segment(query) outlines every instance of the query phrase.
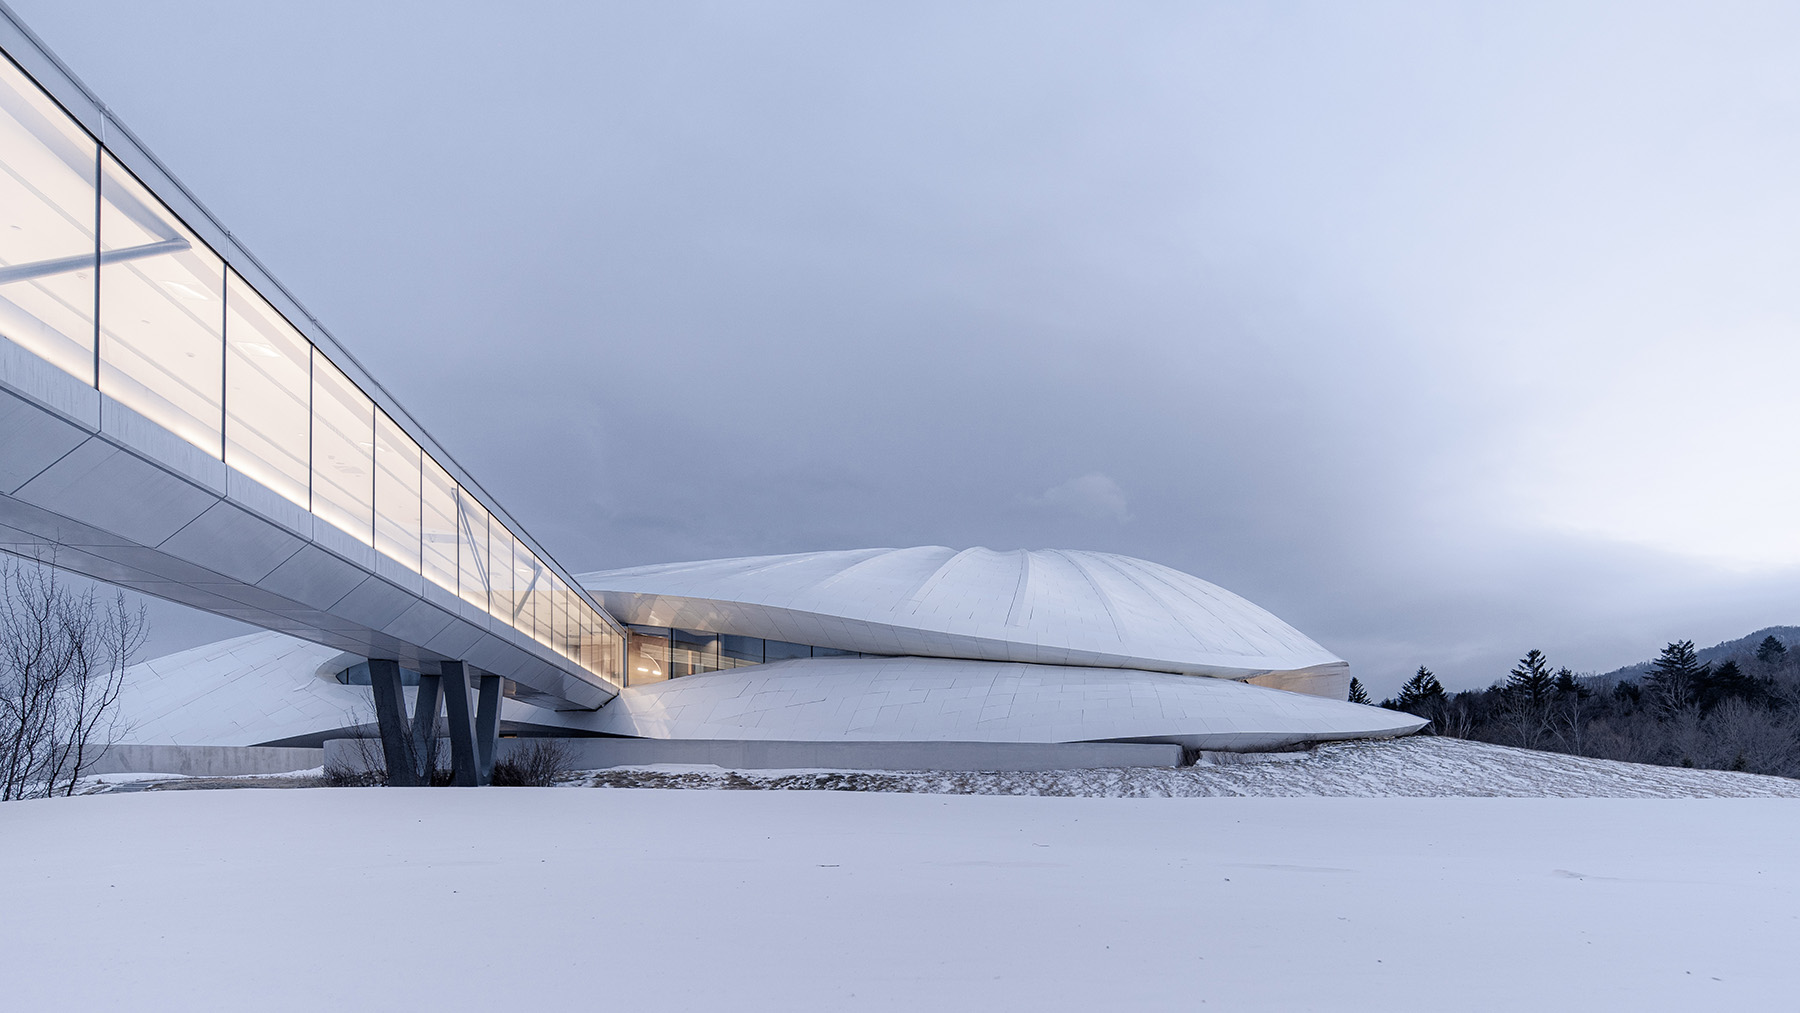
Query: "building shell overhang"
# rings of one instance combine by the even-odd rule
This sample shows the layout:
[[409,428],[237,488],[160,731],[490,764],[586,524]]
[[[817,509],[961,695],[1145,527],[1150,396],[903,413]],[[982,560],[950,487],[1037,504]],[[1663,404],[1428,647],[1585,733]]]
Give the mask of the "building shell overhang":
[[1225,589],[1164,566],[1114,554],[1068,550],[959,550],[927,545],[917,548],[849,550],[655,565],[580,575],[579,579],[615,615],[627,623],[765,638],[862,653],[1139,670],[1240,680],[1338,695],[1349,670],[1344,661],[1273,615]]

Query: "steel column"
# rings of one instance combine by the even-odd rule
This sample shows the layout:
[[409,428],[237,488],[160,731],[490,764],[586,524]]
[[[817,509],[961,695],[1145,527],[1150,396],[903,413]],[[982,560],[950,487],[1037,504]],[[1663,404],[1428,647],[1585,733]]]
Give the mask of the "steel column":
[[470,667],[460,661],[449,661],[441,663],[442,685],[445,700],[453,767],[452,784],[458,786],[476,786],[482,783],[476,751],[476,737],[474,717],[470,703]]
[[475,731],[480,782],[485,785],[491,783],[497,745],[499,718],[502,696],[502,678],[484,673],[480,679]]
[[401,687],[399,662],[387,659],[367,659],[380,737],[387,770],[387,783],[394,786],[415,786],[419,783],[414,756],[406,727],[406,713]]
[[412,732],[412,742],[421,784],[430,785],[435,770],[437,754],[437,723],[442,707],[441,676],[422,674],[414,708]]

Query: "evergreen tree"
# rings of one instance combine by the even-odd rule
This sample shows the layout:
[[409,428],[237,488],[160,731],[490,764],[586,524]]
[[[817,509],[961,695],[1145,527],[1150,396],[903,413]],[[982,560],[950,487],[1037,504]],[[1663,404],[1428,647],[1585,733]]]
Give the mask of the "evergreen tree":
[[1754,678],[1744,673],[1734,660],[1727,659],[1715,669],[1702,668],[1694,697],[1704,712],[1709,712],[1715,707],[1729,699],[1739,699],[1756,706],[1767,707],[1774,692],[1773,680]]
[[1415,675],[1406,682],[1397,698],[1383,702],[1383,707],[1413,713],[1422,717],[1430,717],[1429,710],[1444,703],[1448,697],[1433,673],[1426,666],[1420,666]]
[[1547,660],[1541,651],[1532,648],[1510,673],[1506,688],[1508,694],[1516,701],[1536,706],[1548,702],[1555,688],[1555,679],[1550,672]]
[[1353,676],[1349,684],[1348,702],[1356,704],[1369,705],[1371,701],[1359,679]]
[[1667,644],[1644,680],[1646,689],[1657,706],[1666,713],[1682,709],[1694,703],[1703,679],[1711,673],[1699,661],[1692,640],[1684,640]]
[[1761,642],[1755,652],[1757,660],[1771,666],[1778,665],[1786,659],[1787,649],[1774,635],[1768,635]]
[[1586,698],[1589,694],[1589,690],[1577,679],[1571,669],[1565,666],[1559,669],[1555,676],[1554,691],[1558,697],[1568,697],[1572,696],[1578,699]]

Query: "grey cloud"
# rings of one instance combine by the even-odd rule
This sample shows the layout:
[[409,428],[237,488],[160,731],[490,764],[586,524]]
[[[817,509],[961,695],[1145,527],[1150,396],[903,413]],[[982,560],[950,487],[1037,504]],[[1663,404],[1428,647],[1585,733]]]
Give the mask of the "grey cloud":
[[1110,476],[1096,472],[1082,475],[1051,487],[1031,500],[1034,504],[1067,512],[1086,520],[1109,520],[1122,523],[1132,520],[1126,494]]

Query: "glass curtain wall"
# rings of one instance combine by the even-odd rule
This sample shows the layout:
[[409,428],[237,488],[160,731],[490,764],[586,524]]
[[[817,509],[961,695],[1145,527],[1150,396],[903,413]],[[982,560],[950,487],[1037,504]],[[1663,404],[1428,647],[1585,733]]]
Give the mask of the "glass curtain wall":
[[422,575],[439,587],[454,594],[458,592],[458,577],[457,484],[445,470],[432,459],[425,457],[422,461],[421,525],[422,529]]
[[238,471],[592,672],[622,682],[626,648],[622,634],[488,511],[295,326],[11,61],[0,55],[0,336],[98,389]]
[[637,626],[628,626],[627,677],[627,686],[640,686],[664,681],[669,678],[669,664],[670,630]]
[[515,558],[515,583],[520,599],[519,622],[514,625],[548,647],[549,641],[549,631],[543,593],[547,585],[547,572],[535,556],[521,546],[521,550]]
[[421,570],[422,450],[384,411],[376,409],[375,442],[375,548],[416,572]]
[[234,271],[228,271],[226,298],[226,463],[304,509],[310,509],[311,470],[310,441],[312,378],[311,347],[307,340]]
[[5,58],[0,56],[0,335],[92,386],[96,379],[94,354],[97,245],[95,184],[99,149],[97,143]]
[[490,614],[515,626],[514,556],[516,540],[503,525],[490,522],[488,572],[491,576]]
[[551,582],[551,597],[552,614],[549,646],[560,654],[570,654],[568,642],[568,611],[569,607],[568,590],[565,584],[553,576]]
[[794,659],[830,657],[879,657],[851,651],[773,640],[676,628],[651,627],[633,624],[628,626],[626,665],[627,685],[638,686],[680,677]]
[[459,592],[465,601],[483,610],[489,609],[488,548],[488,530],[489,514],[473,497],[459,487],[457,500],[458,514],[457,520],[459,572]]
[[222,458],[223,394],[224,261],[193,234],[168,209],[109,154],[103,154],[100,229],[100,390],[217,458]]
[[315,348],[313,352],[312,511],[364,544],[373,546],[374,498],[374,404],[348,377]]
[[718,635],[674,628],[671,632],[670,678],[719,670]]

